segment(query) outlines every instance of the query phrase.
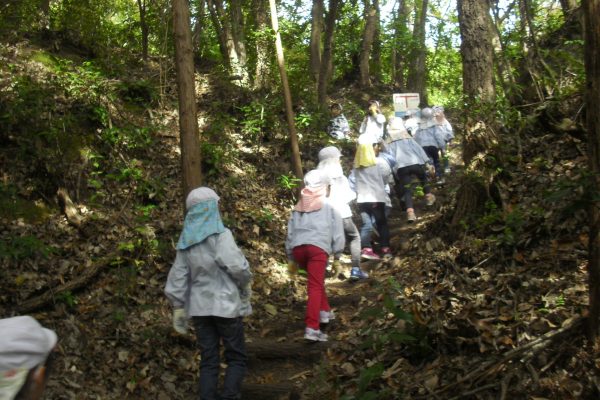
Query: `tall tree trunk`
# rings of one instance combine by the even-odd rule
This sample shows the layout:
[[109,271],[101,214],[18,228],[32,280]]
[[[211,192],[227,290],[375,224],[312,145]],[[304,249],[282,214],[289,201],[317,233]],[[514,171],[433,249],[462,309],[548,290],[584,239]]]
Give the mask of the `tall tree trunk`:
[[329,0],[329,8],[326,19],[323,54],[322,56],[320,68],[317,94],[318,92],[318,103],[322,109],[326,109],[327,95],[327,87],[331,79],[332,71],[333,46],[336,22],[339,4],[340,0]]
[[427,94],[425,86],[426,78],[426,46],[425,42],[426,32],[426,24],[428,4],[428,0],[415,1],[415,21],[413,33],[413,46],[410,61],[407,82],[407,87],[410,92],[420,93],[422,104],[427,104]]
[[199,186],[202,181],[200,149],[196,111],[195,84],[194,74],[193,53],[190,22],[190,14],[187,0],[173,0],[172,4],[175,47],[177,81],[179,102],[179,116],[180,138],[183,184],[183,203],[190,191]]
[[281,78],[284,95],[286,110],[286,116],[288,124],[290,139],[290,144],[292,152],[292,164],[295,176],[301,180],[303,177],[303,173],[297,135],[295,125],[295,121],[290,90],[286,70],[282,43],[278,25],[278,18],[275,0],[269,0],[271,15],[271,21],[273,30],[275,33],[275,40],[277,60]]
[[463,158],[465,166],[465,176],[458,191],[456,209],[453,216],[452,223],[457,226],[469,213],[475,214],[482,209],[486,200],[490,198],[490,187],[494,177],[494,169],[485,164],[497,146],[498,140],[494,130],[495,122],[491,119],[495,94],[493,82],[493,52],[490,16],[487,2],[479,0],[457,0],[460,31],[462,40],[461,45],[461,51],[463,67],[463,86],[466,121],[463,142]]
[[313,78],[314,82],[319,83],[319,74],[321,67],[321,38],[323,30],[323,21],[324,7],[323,0],[313,0],[313,3],[311,11],[311,34],[309,48],[310,46],[310,71]]
[[370,75],[370,63],[372,47],[373,42],[376,29],[377,10],[371,0],[364,0],[365,25],[363,33],[359,58],[359,68],[360,74],[359,83],[361,87],[366,88],[371,86]]
[[148,57],[148,36],[149,32],[148,25],[146,19],[147,8],[147,4],[145,0],[137,0],[140,18],[140,25],[142,40],[142,56],[145,61]]
[[588,197],[591,201],[589,208],[589,243],[588,254],[589,294],[590,310],[589,314],[588,335],[591,345],[595,343],[599,332],[600,320],[600,203],[597,198],[600,191],[600,110],[598,106],[600,102],[600,0],[583,0],[582,4],[584,15],[585,37],[586,103],[586,117],[588,141],[588,163],[591,175],[591,184],[589,188],[590,193]]
[[267,0],[254,0],[255,19],[257,36],[255,41],[256,49],[256,64],[254,82],[254,88],[257,90],[267,89],[269,86],[269,79],[270,75],[269,66],[269,47],[267,17]]

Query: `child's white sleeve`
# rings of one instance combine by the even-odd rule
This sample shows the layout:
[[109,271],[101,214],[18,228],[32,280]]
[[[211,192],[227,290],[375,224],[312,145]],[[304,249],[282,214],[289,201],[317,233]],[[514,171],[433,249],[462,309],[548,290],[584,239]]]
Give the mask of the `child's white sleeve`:
[[240,289],[244,288],[250,281],[252,277],[248,262],[244,255],[235,242],[233,236],[229,230],[226,230],[226,232],[220,235],[220,239],[218,243],[217,255],[215,261],[232,279],[236,284],[236,286]]
[[179,251],[178,251],[174,262],[169,272],[167,281],[164,292],[174,308],[180,308],[184,307],[188,290],[188,285],[190,274],[188,266],[184,263],[184,258]]

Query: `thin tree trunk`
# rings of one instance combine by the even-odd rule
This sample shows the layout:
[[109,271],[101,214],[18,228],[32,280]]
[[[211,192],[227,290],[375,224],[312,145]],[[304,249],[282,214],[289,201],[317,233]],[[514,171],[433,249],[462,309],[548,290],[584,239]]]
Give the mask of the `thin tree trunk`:
[[549,78],[550,86],[544,85],[544,81],[541,81],[540,88],[543,98],[544,98],[554,90],[552,86],[556,81],[556,73],[545,61],[543,57],[540,53],[540,49],[536,37],[537,35],[533,21],[531,6],[529,0],[520,0],[522,17],[524,18],[527,26],[527,30],[531,46],[530,47],[532,59],[544,69],[546,73],[545,75]]
[[309,47],[310,49],[310,71],[313,78],[314,82],[319,83],[319,73],[321,69],[321,38],[323,30],[323,21],[324,7],[323,0],[313,0],[313,3],[311,11],[311,34]]
[[380,22],[381,18],[379,0],[373,0],[373,6],[376,11],[375,26],[375,30],[373,40],[372,51],[370,65],[370,74],[375,83],[381,83],[382,79],[381,72],[381,54],[382,50],[381,39],[381,26]]
[[270,75],[269,66],[269,41],[267,38],[267,28],[268,30],[267,19],[266,0],[254,0],[256,31],[258,35],[255,42],[256,48],[256,64],[254,82],[254,88],[257,90],[265,89],[269,87],[269,79]]
[[589,188],[590,192],[588,198],[592,199],[589,208],[589,246],[588,250],[589,298],[590,306],[588,330],[588,337],[592,346],[595,342],[599,333],[600,319],[600,203],[597,198],[600,191],[600,110],[597,105],[600,104],[600,0],[583,0],[582,4],[584,15],[585,37],[586,101],[586,111],[588,143],[588,163],[591,175],[591,184]]
[[406,0],[400,0],[398,8],[397,16],[394,21],[394,37],[392,69],[393,86],[400,92],[404,92],[406,88],[405,70],[408,51],[411,39],[408,28],[409,12],[409,8]]
[[426,57],[425,31],[428,5],[428,0],[415,1],[415,23],[413,33],[413,50],[411,54],[407,83],[408,90],[420,94],[422,104],[427,104],[427,95],[425,86],[426,78],[426,67],[425,69]]
[[147,21],[146,22],[147,5],[145,0],[137,0],[140,18],[140,25],[142,40],[142,56],[145,61],[148,57],[148,37],[149,31]]
[[233,43],[235,50],[236,62],[239,66],[233,71],[240,76],[240,82],[243,87],[249,87],[249,78],[247,62],[247,55],[245,43],[244,24],[241,0],[230,0],[231,28]]
[[193,42],[195,53],[200,57],[202,56],[203,50],[201,41],[205,23],[206,19],[205,11],[206,4],[205,0],[197,0],[197,9],[193,31]]
[[571,13],[577,6],[577,0],[560,0],[561,7],[564,15],[566,16],[564,17],[568,17]]
[[242,27],[241,4],[239,0],[232,1],[230,5],[230,15],[227,14],[222,0],[207,0],[211,13],[212,20],[218,33],[222,53],[225,52],[225,56],[231,74],[239,80],[241,86],[247,86],[249,81],[247,66],[247,59],[245,49],[245,45],[242,33]]
[[520,20],[519,20],[522,39],[522,52],[524,59],[526,70],[526,75],[520,79],[531,82],[538,100],[542,102],[545,97],[544,91],[540,82],[537,71],[535,67],[535,50],[534,33],[530,31],[531,25],[528,20],[529,18],[529,13],[527,9],[526,1],[520,0],[518,1],[519,7]]
[[202,181],[200,149],[196,111],[195,84],[194,74],[193,53],[190,22],[190,14],[187,0],[173,0],[172,4],[173,14],[173,26],[174,32],[177,80],[179,103],[179,116],[180,138],[183,184],[183,203],[190,191],[199,186]]
[[370,74],[370,63],[372,47],[376,28],[377,11],[376,9],[370,0],[364,0],[364,10],[366,23],[364,28],[359,59],[359,68],[360,74],[359,83],[361,87],[366,88],[371,87]]
[[326,109],[327,95],[327,87],[331,79],[332,71],[332,64],[333,46],[335,31],[335,26],[338,10],[340,0],[329,0],[329,9],[327,13],[324,40],[324,46],[319,75],[318,88],[318,103],[322,109]]
[[206,0],[209,13],[214,29],[217,35],[218,42],[221,55],[228,68],[230,68],[230,64],[229,55],[227,48],[227,37],[224,26],[222,25],[220,17],[214,0]]
[[290,92],[285,63],[282,43],[278,25],[278,18],[275,0],[269,0],[271,15],[271,21],[273,30],[275,33],[275,40],[277,60],[281,78],[285,101],[286,111],[286,116],[288,124],[290,139],[290,144],[292,152],[292,164],[295,176],[301,180],[303,177],[303,173],[297,135],[295,125],[294,114],[292,104],[291,92]]
[[49,25],[50,17],[49,19],[50,7],[50,0],[42,0],[40,6],[40,14],[41,18],[40,21],[40,25],[39,25],[42,31],[45,31],[49,29]]
[[505,93],[511,104],[516,104],[517,100],[517,93],[518,87],[512,70],[512,66],[506,56],[505,42],[502,39],[500,28],[514,5],[514,3],[510,3],[503,17],[500,16],[497,1],[495,1],[491,8],[494,18],[492,25],[493,41],[495,50],[495,57],[498,62],[497,67],[499,78]]
[[462,220],[470,214],[475,214],[482,209],[485,202],[490,196],[490,186],[493,180],[493,171],[485,163],[493,152],[498,142],[494,129],[495,124],[491,117],[495,95],[493,81],[493,53],[491,27],[488,4],[480,0],[458,0],[457,4],[460,30],[461,34],[461,51],[463,66],[463,87],[466,119],[463,143],[463,158],[465,165],[465,174],[457,195],[457,202],[452,221],[453,225],[459,225]]

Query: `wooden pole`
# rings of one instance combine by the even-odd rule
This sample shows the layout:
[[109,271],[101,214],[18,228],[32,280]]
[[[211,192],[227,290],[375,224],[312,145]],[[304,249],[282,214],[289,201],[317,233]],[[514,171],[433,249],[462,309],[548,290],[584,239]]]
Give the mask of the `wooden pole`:
[[271,15],[272,28],[275,33],[275,39],[277,58],[284,94],[286,110],[286,116],[288,124],[291,149],[292,151],[292,164],[295,176],[300,179],[303,179],[303,174],[297,135],[295,127],[294,114],[292,107],[292,100],[285,65],[283,48],[279,31],[277,10],[275,0],[269,0]]
[[588,257],[589,291],[589,301],[590,305],[588,325],[588,337],[592,346],[598,337],[600,322],[600,203],[597,199],[600,191],[600,111],[597,106],[600,99],[600,25],[600,0],[583,0],[582,5],[584,12],[585,39],[586,97],[586,105],[588,148],[588,164],[591,175],[588,197],[590,201],[588,210],[589,232]]

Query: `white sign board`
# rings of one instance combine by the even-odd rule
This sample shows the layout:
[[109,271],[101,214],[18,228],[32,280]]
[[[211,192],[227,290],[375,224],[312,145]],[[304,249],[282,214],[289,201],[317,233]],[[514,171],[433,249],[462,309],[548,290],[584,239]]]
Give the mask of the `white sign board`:
[[403,117],[408,110],[419,111],[420,97],[418,93],[393,93],[393,101],[395,116]]

